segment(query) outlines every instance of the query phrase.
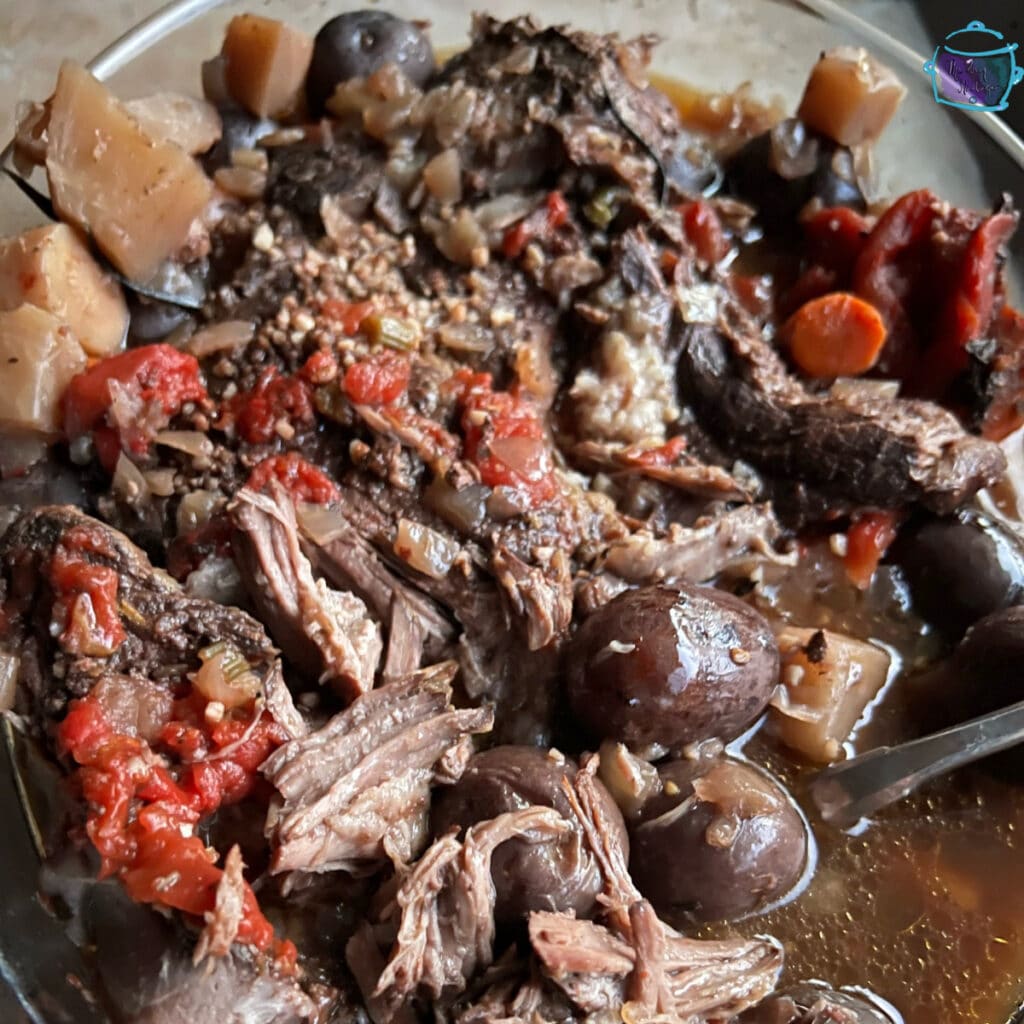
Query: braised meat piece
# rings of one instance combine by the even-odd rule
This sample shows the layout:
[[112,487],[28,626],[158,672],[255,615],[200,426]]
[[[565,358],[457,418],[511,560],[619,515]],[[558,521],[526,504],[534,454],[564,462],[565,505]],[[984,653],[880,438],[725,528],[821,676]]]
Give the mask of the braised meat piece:
[[218,643],[230,644],[264,680],[275,679],[275,652],[259,622],[239,609],[188,595],[167,573],[153,567],[143,553],[123,535],[69,506],[44,506],[22,515],[0,539],[0,589],[7,614],[7,644],[21,652],[20,683],[38,711],[47,717],[60,715],[70,698],[84,696],[105,676],[141,677],[170,688],[199,663],[199,651]]
[[356,595],[331,589],[323,579],[314,579],[309,561],[302,552],[293,502],[282,486],[273,481],[267,494],[245,488],[239,493],[230,509],[236,526],[235,548],[246,586],[263,620],[293,663],[350,700],[371,689],[382,646],[378,625],[368,617],[366,606]]
[[276,750],[262,767],[263,773],[283,798],[271,808],[266,827],[274,849],[271,871],[322,872],[336,870],[356,871],[383,860],[404,866],[414,859],[426,842],[431,785],[457,779],[465,766],[468,736],[489,731],[494,717],[490,708],[453,709],[450,703],[454,666],[447,663],[362,695],[321,729]]
[[1005,467],[1005,457],[996,445],[966,433],[953,414],[929,402],[883,398],[820,396],[811,394],[787,373],[778,355],[761,334],[740,326],[693,324],[682,329],[679,365],[679,389],[709,431],[735,456],[743,458],[780,484],[779,503],[801,491],[820,495],[829,509],[869,506],[892,508],[919,503],[940,512],[950,512],[997,478]]

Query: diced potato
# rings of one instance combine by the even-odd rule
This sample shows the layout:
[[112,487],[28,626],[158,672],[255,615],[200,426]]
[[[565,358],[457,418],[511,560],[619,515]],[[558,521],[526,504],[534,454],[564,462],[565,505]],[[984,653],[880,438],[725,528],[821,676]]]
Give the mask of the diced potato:
[[51,313],[29,304],[23,304],[16,309],[0,312],[0,364],[3,368],[3,386],[0,390],[0,426],[33,433],[54,435],[60,428],[59,401],[70,379],[86,367],[86,356],[70,329]]
[[889,123],[906,94],[906,89],[892,70],[880,63],[862,48],[843,46],[824,52],[812,70],[798,110],[798,117],[809,127],[831,138],[840,145],[853,146],[877,140]]
[[81,345],[90,356],[106,356],[119,349],[123,343],[128,323],[128,311],[119,283],[100,268],[74,229],[62,222],[34,229],[12,238],[0,240],[0,309],[9,310],[28,303],[50,312],[70,327]]
[[204,100],[177,93],[165,92],[126,102],[125,107],[138,122],[145,133],[154,140],[172,142],[190,154],[206,153],[222,136],[222,123],[219,113],[212,104]]
[[786,745],[814,762],[827,763],[840,759],[846,741],[864,710],[885,683],[891,659],[885,651],[875,645],[833,632],[786,626],[777,636],[781,658],[781,683],[769,707],[768,729]]
[[192,223],[209,201],[213,186],[195,161],[176,144],[152,140],[118,100],[84,68],[72,62],[64,62],[52,101],[46,164],[52,200],[61,217],[88,231],[116,267],[132,280],[145,281],[186,242]]
[[313,51],[313,38],[279,21],[251,14],[242,14],[233,18],[228,26],[222,49],[226,62],[225,72],[227,87],[233,98],[250,112],[260,117],[284,118],[298,110],[304,98],[304,86]]

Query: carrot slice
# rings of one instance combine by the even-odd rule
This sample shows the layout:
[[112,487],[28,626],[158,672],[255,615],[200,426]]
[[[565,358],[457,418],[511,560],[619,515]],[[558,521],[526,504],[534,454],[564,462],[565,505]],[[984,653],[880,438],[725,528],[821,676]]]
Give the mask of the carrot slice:
[[804,303],[794,314],[783,328],[783,337],[788,340],[791,356],[801,371],[812,377],[826,378],[859,375],[872,368],[879,358],[887,337],[886,326],[879,312],[873,305],[849,293],[834,292]]

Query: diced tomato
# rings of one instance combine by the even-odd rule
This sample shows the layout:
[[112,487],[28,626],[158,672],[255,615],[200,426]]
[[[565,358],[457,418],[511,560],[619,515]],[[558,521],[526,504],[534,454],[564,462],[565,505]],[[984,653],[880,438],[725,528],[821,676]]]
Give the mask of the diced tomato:
[[711,204],[701,198],[684,204],[679,208],[687,238],[693,245],[699,259],[709,264],[715,264],[729,252],[729,244],[717,213]]
[[291,452],[286,454],[273,456],[264,459],[255,467],[248,480],[246,486],[258,491],[263,490],[272,478],[283,484],[294,500],[322,504],[326,504],[339,497],[339,492],[333,481],[325,474],[296,453]]
[[660,446],[636,451],[630,453],[629,461],[638,466],[656,468],[674,466],[687,447],[686,438],[680,435],[672,438]]
[[277,426],[282,420],[294,428],[309,428],[316,422],[311,383],[301,376],[292,377],[282,376],[277,368],[269,367],[261,373],[253,390],[235,396],[226,403],[218,422],[218,427],[226,429],[232,424],[240,437],[251,444],[266,444],[278,436]]
[[550,448],[545,435],[540,415],[527,396],[518,392],[493,392],[491,375],[462,368],[456,374],[452,381],[459,393],[463,411],[461,421],[465,456],[477,466],[483,482],[492,487],[505,486],[524,494],[532,506],[546,504],[554,498],[558,490]]
[[546,201],[547,217],[547,226],[550,231],[555,231],[568,222],[569,216],[569,208],[563,195],[557,191],[553,191],[548,194]]
[[55,618],[63,618],[63,630],[58,640],[62,647],[72,653],[93,656],[109,656],[123,643],[126,637],[118,606],[119,576],[113,567],[88,560],[86,554],[110,555],[105,546],[88,527],[76,527],[66,533],[51,559],[48,576],[56,598],[54,609]]
[[[186,745],[205,759],[174,769],[156,756],[142,739],[114,733],[98,702],[90,696],[73,702],[57,733],[62,748],[79,764],[77,775],[90,810],[85,830],[101,856],[101,877],[118,876],[133,899],[179,910],[198,918],[213,910],[223,870],[216,865],[217,855],[193,831],[203,818],[227,803],[245,798],[259,785],[258,766],[289,736],[264,711],[257,722],[228,715],[213,725],[206,724],[204,699],[195,692],[175,703],[174,713],[183,719],[164,729],[163,745],[175,754],[181,754],[181,737],[199,735]],[[245,883],[242,916],[236,940],[262,951],[273,949],[280,965],[293,967],[297,952],[290,942],[275,942],[273,929],[260,910],[251,888]],[[255,703],[243,711],[250,716],[257,712]]]
[[569,208],[562,194],[553,190],[548,195],[543,205],[509,228],[503,237],[502,248],[505,257],[510,260],[519,258],[531,240],[552,234],[567,223],[569,219]]
[[338,371],[337,361],[333,353],[325,350],[318,350],[309,357],[299,372],[299,376],[313,385],[322,385],[328,383],[336,378]]
[[368,301],[353,303],[337,299],[327,299],[320,308],[325,317],[339,323],[346,335],[353,335],[357,333],[361,324],[374,310],[374,305],[372,301]]
[[843,559],[848,578],[860,589],[865,589],[869,586],[880,561],[896,537],[898,520],[895,512],[873,512],[860,515],[849,528],[846,535],[847,549]]
[[[150,414],[156,409],[157,419],[165,424],[187,403],[206,399],[206,391],[201,381],[199,365],[195,357],[163,343],[132,349],[99,361],[72,379],[62,397],[63,426],[66,437],[72,439],[105,427],[109,430],[114,426],[106,421],[113,398],[111,384],[119,385]],[[122,428],[117,449],[112,449],[110,433],[105,437],[101,452],[105,468],[112,472],[121,447],[137,454],[146,454],[151,442],[151,431],[137,425],[132,428]]]
[[386,405],[396,402],[406,391],[410,377],[410,363],[406,357],[389,350],[383,350],[374,353],[347,368],[342,381],[342,389],[353,403],[360,405]]

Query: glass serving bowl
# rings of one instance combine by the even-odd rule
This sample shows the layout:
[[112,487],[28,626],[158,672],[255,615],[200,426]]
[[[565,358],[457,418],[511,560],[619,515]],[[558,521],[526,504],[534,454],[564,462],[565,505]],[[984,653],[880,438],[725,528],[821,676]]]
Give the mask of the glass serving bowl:
[[[1024,142],[991,113],[969,114],[936,104],[923,57],[829,0],[548,0],[531,8],[548,24],[569,23],[580,28],[629,36],[653,32],[662,38],[652,70],[706,91],[728,91],[751,81],[755,97],[795,110],[809,69],[820,51],[841,44],[864,45],[901,74],[909,95],[876,150],[874,194],[884,196],[927,186],[955,204],[986,209],[1006,190],[1024,196]],[[10,770],[11,750],[0,756],[0,813],[10,829],[0,857],[6,882],[0,908],[0,990],[7,986],[31,1024],[106,1024],[106,1018],[83,994],[75,978],[88,975],[78,951],[34,898],[38,864],[30,832],[20,829],[19,796]],[[225,26],[232,16],[248,9],[314,31],[334,13],[359,5],[315,0],[177,0],[128,31],[89,63],[94,73],[125,98],[167,89],[199,93],[199,63],[219,50]],[[443,53],[464,46],[472,12],[478,8],[503,18],[531,12],[530,0],[386,0],[387,10],[412,19],[429,17],[434,46]],[[0,189],[0,234],[8,234],[38,220],[38,213],[12,188]],[[1024,230],[1014,239],[1010,273],[1011,291],[1024,296]],[[1024,1024],[1024,1009],[1005,1008],[1011,1024]],[[0,991],[0,1016],[8,1024],[3,995]]]

